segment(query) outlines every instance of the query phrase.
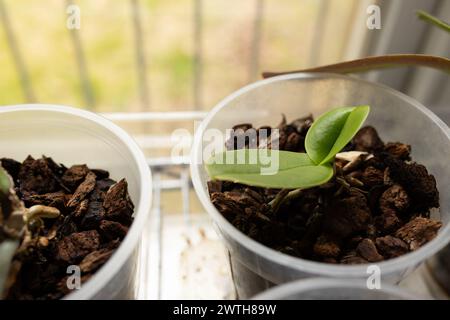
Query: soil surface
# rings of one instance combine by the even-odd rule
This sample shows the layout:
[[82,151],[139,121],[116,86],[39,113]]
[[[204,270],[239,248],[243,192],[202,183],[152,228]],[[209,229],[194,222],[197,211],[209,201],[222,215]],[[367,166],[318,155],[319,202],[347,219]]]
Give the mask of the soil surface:
[[129,197],[127,189],[127,182],[123,179],[117,182],[109,178],[109,174],[106,170],[91,169],[84,165],[75,165],[69,168],[55,162],[50,158],[44,156],[38,160],[28,156],[22,163],[8,158],[0,159],[1,164],[13,178],[17,194],[28,208],[35,205],[43,205],[58,208],[61,214],[57,219],[42,219],[43,223],[31,229],[32,238],[27,240],[27,245],[17,250],[13,264],[14,269],[18,270],[14,283],[6,295],[6,299],[58,299],[71,292],[67,285],[70,276],[75,274],[67,268],[72,265],[78,266],[81,274],[81,283],[87,281],[111,256],[124,238],[133,219],[134,206]]
[[[435,237],[443,223],[430,218],[430,209],[439,207],[439,196],[434,176],[430,175],[424,166],[413,161],[410,156],[411,146],[400,142],[383,143],[375,128],[368,126],[362,128],[342,152],[351,151],[363,152],[351,160],[335,159],[335,176],[327,183],[318,187],[299,191],[272,189],[248,186],[225,181],[210,181],[208,185],[211,201],[227,220],[242,232],[259,242],[274,249],[293,256],[327,263],[360,264],[376,262],[397,257],[417,249]],[[283,116],[283,122],[276,127],[279,131],[279,149],[295,152],[305,152],[304,142],[306,134],[314,119],[310,116],[287,123]],[[236,132],[226,143],[227,150],[235,148],[236,135],[243,134],[248,130],[259,130],[250,124],[235,125]],[[267,141],[258,141],[258,147],[271,146],[270,136]]]

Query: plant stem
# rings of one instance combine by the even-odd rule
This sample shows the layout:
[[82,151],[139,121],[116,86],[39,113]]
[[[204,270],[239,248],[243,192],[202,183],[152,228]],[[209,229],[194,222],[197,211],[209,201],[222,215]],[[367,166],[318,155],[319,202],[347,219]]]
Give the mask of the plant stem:
[[289,189],[281,189],[275,197],[269,204],[272,208],[273,213],[276,213],[278,210],[281,204],[284,199],[288,194],[289,193]]
[[272,208],[274,213],[276,213],[280,207],[284,202],[289,201],[298,197],[302,194],[302,189],[298,189],[290,190],[286,189],[282,189],[276,196],[269,204],[270,204]]
[[356,73],[382,69],[399,67],[404,66],[420,66],[433,68],[441,71],[450,74],[450,59],[443,57],[418,54],[395,54],[391,55],[374,56],[327,65],[319,67],[283,72],[263,72],[263,77],[266,78],[286,74],[304,72],[322,72],[346,74],[349,73]]
[[416,12],[417,15],[420,19],[425,21],[438,27],[447,32],[450,32],[450,25],[442,20],[424,11],[420,10]]

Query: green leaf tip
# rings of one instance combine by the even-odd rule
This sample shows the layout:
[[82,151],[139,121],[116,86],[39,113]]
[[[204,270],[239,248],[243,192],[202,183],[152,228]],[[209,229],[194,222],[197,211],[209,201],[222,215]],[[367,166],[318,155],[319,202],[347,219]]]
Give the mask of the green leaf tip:
[[6,171],[0,165],[0,193],[4,195],[8,195],[9,191],[11,187],[11,179]]
[[365,106],[342,107],[331,110],[320,116],[312,125],[308,131],[305,140],[305,148],[308,155],[315,163],[319,165],[327,163],[333,160],[335,155],[343,149],[351,140],[361,127],[368,115],[370,110],[370,106],[364,105]]

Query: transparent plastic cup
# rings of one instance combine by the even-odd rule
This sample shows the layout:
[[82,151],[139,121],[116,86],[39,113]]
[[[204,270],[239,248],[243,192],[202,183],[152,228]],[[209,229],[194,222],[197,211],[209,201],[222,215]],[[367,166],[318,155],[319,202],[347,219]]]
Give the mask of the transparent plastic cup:
[[429,286],[431,291],[437,291],[437,296],[444,296],[448,299],[450,299],[450,245],[447,245],[444,249],[440,250],[437,254],[427,261],[428,270],[431,276],[431,280],[427,283]]
[[386,284],[382,284],[380,289],[368,289],[365,281],[357,281],[350,279],[311,278],[310,279],[300,280],[278,286],[268,290],[252,298],[254,300],[415,300],[422,299],[404,290],[399,287]]
[[209,143],[205,134],[211,129],[217,129],[224,133],[228,129],[239,123],[251,123],[256,127],[264,125],[276,125],[281,119],[282,112],[289,121],[312,113],[316,116],[334,107],[367,104],[371,106],[371,111],[366,123],[376,127],[383,141],[400,141],[412,145],[412,156],[415,161],[425,164],[429,170],[436,178],[440,195],[440,212],[434,217],[442,220],[443,225],[437,237],[416,251],[397,258],[378,263],[383,281],[395,283],[401,280],[421,263],[448,243],[450,239],[450,167],[448,161],[450,157],[450,134],[448,126],[421,104],[409,97],[385,86],[346,76],[330,74],[310,74],[298,73],[271,78],[254,83],[235,92],[217,104],[201,124],[196,134],[192,151],[191,173],[195,190],[204,207],[211,217],[230,253],[230,261],[234,281],[239,297],[248,298],[274,285],[306,277],[366,277],[367,265],[334,265],[301,259],[278,252],[255,241],[240,232],[221,215],[211,203],[207,189],[208,176],[202,163],[203,159],[210,156],[204,147]]
[[91,168],[101,168],[109,171],[112,178],[117,180],[123,178],[127,179],[130,196],[135,206],[134,220],[126,237],[111,258],[79,290],[75,290],[65,298],[70,299],[93,299],[134,298],[136,267],[136,257],[139,241],[150,209],[152,192],[151,175],[144,156],[137,145],[126,132],[111,122],[96,114],[78,109],[68,107],[48,105],[18,105],[12,106],[0,107],[0,157],[7,157],[22,161],[29,155],[36,157],[43,155],[51,157],[57,162],[69,166],[75,164],[86,164]]

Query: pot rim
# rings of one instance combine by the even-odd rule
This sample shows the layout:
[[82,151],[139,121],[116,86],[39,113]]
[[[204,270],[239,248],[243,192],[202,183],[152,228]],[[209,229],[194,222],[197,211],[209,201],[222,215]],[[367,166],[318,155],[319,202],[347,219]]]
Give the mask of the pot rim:
[[0,117],[2,113],[37,111],[44,111],[67,114],[73,116],[81,118],[104,128],[121,141],[131,154],[134,160],[139,173],[139,183],[140,187],[139,196],[139,207],[135,209],[133,222],[127,234],[120,245],[104,265],[98,270],[94,274],[79,290],[75,290],[62,298],[65,299],[88,299],[94,297],[100,290],[106,286],[111,279],[121,268],[137,246],[150,211],[152,198],[152,181],[151,172],[144,155],[142,151],[130,135],[117,125],[100,115],[92,112],[68,106],[49,104],[20,104],[0,107]]
[[254,300],[280,300],[293,295],[310,291],[316,289],[323,290],[339,288],[352,290],[355,289],[362,289],[370,291],[378,291],[384,294],[393,296],[397,299],[416,300],[423,299],[397,286],[384,283],[382,283],[380,289],[368,289],[365,281],[355,281],[355,279],[348,279],[326,278],[315,277],[311,278],[298,280],[274,287],[268,290],[258,294],[251,299]]
[[443,248],[450,241],[450,222],[443,228],[434,239],[415,251],[404,255],[377,263],[356,265],[337,265],[313,261],[295,257],[285,254],[270,248],[252,239],[237,229],[221,215],[211,202],[207,190],[203,187],[198,163],[202,163],[202,141],[203,133],[217,113],[224,108],[233,100],[245,93],[259,87],[276,82],[297,79],[318,79],[331,78],[362,82],[368,85],[376,87],[396,96],[418,110],[425,116],[431,119],[446,135],[450,141],[450,128],[432,112],[413,98],[384,85],[344,75],[329,73],[294,73],[264,79],[247,85],[232,93],[219,102],[208,114],[199,127],[195,135],[191,155],[191,174],[195,190],[202,204],[215,223],[237,242],[248,250],[255,253],[276,264],[302,272],[307,272],[330,277],[366,277],[367,266],[375,264],[381,268],[383,274],[392,273],[421,262]]

